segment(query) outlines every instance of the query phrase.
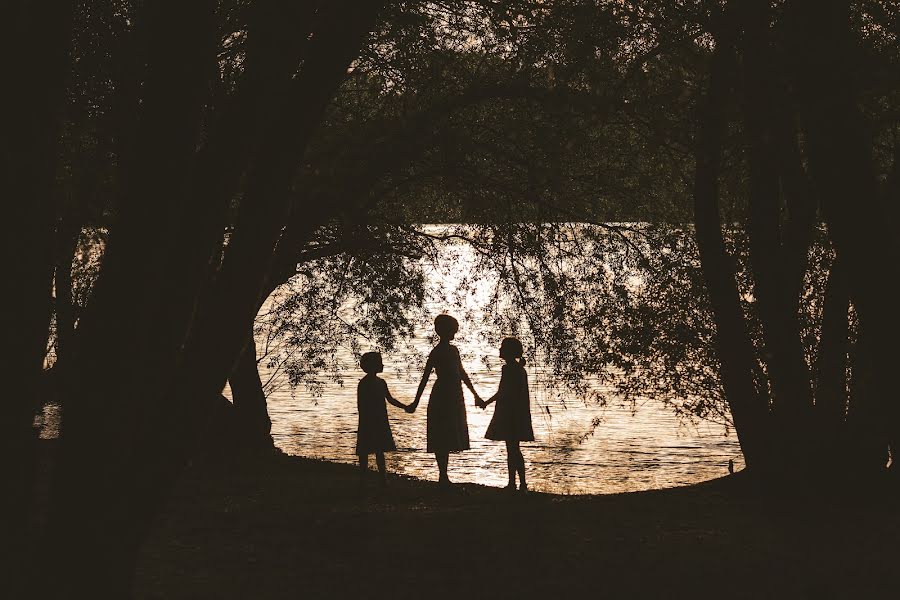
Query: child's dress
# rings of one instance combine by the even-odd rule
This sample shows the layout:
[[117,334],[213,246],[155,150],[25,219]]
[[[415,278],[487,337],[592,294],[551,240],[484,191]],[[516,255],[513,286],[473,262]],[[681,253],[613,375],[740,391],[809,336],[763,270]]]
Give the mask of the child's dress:
[[371,376],[365,376],[358,383],[357,396],[358,414],[359,418],[356,451],[356,455],[366,455],[380,452],[396,450],[388,418],[386,406],[387,385],[385,381],[377,377]]
[[430,353],[429,360],[436,373],[437,377],[430,394],[427,409],[427,452],[455,452],[469,449],[470,445],[462,385],[462,378],[467,377],[461,363],[461,359],[457,348],[449,344],[438,344]]
[[498,441],[533,441],[534,437],[531,420],[529,391],[527,373],[522,365],[506,363],[502,368],[500,384],[496,395],[494,414],[485,434],[486,439]]

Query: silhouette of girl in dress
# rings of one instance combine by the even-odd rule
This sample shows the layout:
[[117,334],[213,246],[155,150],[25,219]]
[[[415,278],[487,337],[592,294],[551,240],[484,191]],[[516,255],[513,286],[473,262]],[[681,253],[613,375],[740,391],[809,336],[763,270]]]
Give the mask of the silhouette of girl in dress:
[[408,406],[394,399],[388,389],[386,382],[376,375],[383,371],[382,357],[379,352],[367,352],[360,357],[360,366],[366,374],[359,382],[357,390],[358,422],[356,453],[359,458],[361,482],[368,471],[368,454],[375,454],[382,485],[386,485],[386,472],[384,452],[396,450],[388,418],[385,401],[399,408],[408,409]]
[[527,374],[524,367],[525,361],[521,342],[515,338],[510,337],[503,339],[499,351],[500,357],[505,360],[501,373],[501,379],[497,393],[486,401],[480,404],[482,408],[496,401],[494,414],[485,435],[486,439],[506,442],[509,477],[508,490],[516,490],[516,473],[519,478],[519,490],[523,492],[527,491],[524,457],[519,446],[520,441],[534,441],[530,410],[530,399]]
[[445,485],[451,484],[448,474],[449,453],[466,450],[470,447],[462,385],[464,382],[475,398],[477,407],[482,402],[462,365],[458,349],[449,342],[454,339],[459,327],[457,320],[451,316],[443,314],[435,317],[434,328],[440,339],[429,355],[415,399],[406,410],[411,413],[415,411],[432,371],[436,372],[437,378],[430,395],[427,410],[427,451],[434,453],[440,471],[439,482]]

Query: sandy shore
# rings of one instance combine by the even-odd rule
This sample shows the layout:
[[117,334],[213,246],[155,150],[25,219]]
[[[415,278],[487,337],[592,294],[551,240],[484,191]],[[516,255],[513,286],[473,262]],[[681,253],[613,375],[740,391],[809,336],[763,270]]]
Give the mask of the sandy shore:
[[278,455],[270,458],[243,459],[228,465],[190,468],[143,552],[137,583],[138,598],[299,598],[565,597],[574,596],[664,598],[728,597],[733,598],[891,598],[900,552],[900,511],[888,504],[805,501],[787,510],[778,499],[755,495],[740,475],[686,488],[605,496],[512,495],[496,488],[461,484],[446,492],[429,482],[393,477],[384,493],[372,482],[362,491],[353,466]]

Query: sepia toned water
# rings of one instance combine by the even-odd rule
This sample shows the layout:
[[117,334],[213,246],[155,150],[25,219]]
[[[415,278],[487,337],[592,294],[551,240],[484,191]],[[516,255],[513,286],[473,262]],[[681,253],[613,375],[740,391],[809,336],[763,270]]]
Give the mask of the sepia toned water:
[[[669,410],[652,401],[636,407],[626,406],[607,390],[599,390],[607,405],[561,396],[542,383],[548,379],[539,362],[527,364],[531,388],[532,414],[536,441],[522,444],[531,489],[568,494],[626,492],[686,485],[726,475],[729,458],[741,469],[743,461],[735,435],[726,436],[723,426],[708,424],[696,426],[681,423]],[[340,373],[345,384],[327,383],[318,396],[283,385],[277,386],[267,400],[275,443],[286,453],[341,462],[355,462],[354,448],[357,423],[355,389],[362,372],[353,366]],[[498,486],[507,484],[505,444],[483,439],[494,408],[477,409],[469,391],[465,390],[471,450],[450,455],[450,476],[453,481]],[[425,453],[427,400],[434,374],[415,414],[388,405],[389,417],[398,451],[386,454],[388,471],[436,481],[438,472],[433,455]],[[481,397],[488,398],[497,390],[501,365],[497,349],[484,341],[490,336],[458,313],[461,329],[454,343],[459,347],[465,367]],[[412,343],[419,357],[418,366],[421,370],[434,341],[430,319],[454,304],[455,287],[446,269],[437,268],[429,272],[428,316],[422,319]],[[383,376],[395,398],[404,403],[412,402],[422,373],[385,353]],[[488,310],[486,286],[476,286],[465,300],[467,309]],[[445,258],[452,263],[450,271],[468,271],[466,252],[457,248]],[[347,365],[356,364],[349,348],[342,357]],[[272,374],[260,365],[263,382]],[[595,418],[601,420],[595,428],[590,427]],[[374,348],[362,346],[363,352]]]

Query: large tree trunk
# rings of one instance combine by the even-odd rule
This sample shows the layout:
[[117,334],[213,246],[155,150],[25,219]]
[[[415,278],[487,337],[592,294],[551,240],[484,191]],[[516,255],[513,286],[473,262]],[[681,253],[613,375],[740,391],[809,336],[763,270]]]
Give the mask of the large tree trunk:
[[141,93],[141,112],[131,149],[123,159],[120,176],[123,189],[102,269],[89,305],[82,314],[71,365],[64,365],[68,388],[46,548],[51,596],[126,596],[130,593],[134,562],[142,530],[136,526],[126,499],[131,492],[126,474],[133,470],[135,431],[151,421],[155,396],[166,388],[183,332],[175,319],[167,319],[165,297],[170,278],[176,278],[164,257],[185,206],[189,206],[190,163],[194,154],[209,64],[214,60],[213,1],[185,3],[171,1],[146,6],[148,40],[155,34],[166,39],[149,57]]
[[718,38],[711,64],[709,88],[702,104],[700,118],[694,191],[694,217],[699,254],[716,325],[716,338],[721,377],[735,427],[748,469],[765,468],[768,444],[767,400],[757,389],[754,378],[754,351],[748,334],[735,279],[735,265],[725,246],[718,200],[718,186],[725,121],[724,113],[728,98],[728,75],[734,68],[731,36],[726,34]]
[[872,157],[873,146],[868,125],[858,105],[857,70],[862,66],[856,59],[856,48],[850,32],[850,0],[796,0],[789,5],[788,17],[792,19],[798,87],[802,95],[810,168],[817,193],[820,197],[829,231],[840,259],[846,262],[851,300],[857,311],[861,331],[868,339],[866,352],[872,368],[866,398],[878,420],[884,423],[895,441],[900,423],[893,373],[897,363],[897,340],[900,333],[900,317],[897,313],[893,291],[900,251],[889,215],[879,201]]
[[8,5],[0,49],[5,59],[4,90],[0,97],[0,115],[3,132],[0,136],[0,186],[7,225],[3,235],[3,255],[9,259],[5,276],[9,283],[2,306],[3,355],[0,359],[0,376],[5,388],[0,404],[0,468],[5,482],[0,496],[0,515],[3,531],[0,558],[0,596],[24,598],[27,582],[25,564],[33,545],[27,529],[30,520],[27,514],[33,491],[36,439],[32,426],[50,324],[55,181],[58,131],[68,63],[67,52],[71,41],[72,3],[59,2],[48,12],[41,3],[22,1]]
[[770,37],[769,25],[771,17],[768,1],[752,0],[740,4],[743,27],[744,107],[745,134],[748,140],[750,175],[750,254],[754,279],[754,293],[763,331],[765,359],[772,391],[773,433],[773,448],[783,463],[793,465],[808,462],[811,450],[811,413],[813,405],[811,379],[800,334],[798,303],[802,287],[811,228],[811,211],[792,211],[791,219],[805,218],[805,222],[788,230],[800,239],[786,239],[782,231],[781,168],[786,152],[779,152],[779,144],[789,139],[790,132],[778,131],[790,121],[779,114],[787,110]]
[[871,333],[861,321],[858,326],[857,337],[850,354],[852,377],[850,384],[850,393],[851,401],[848,406],[846,418],[846,451],[845,458],[848,475],[857,475],[864,478],[883,469],[888,459],[888,429],[884,417],[876,369],[877,361],[872,355],[874,348]]
[[258,369],[256,344],[251,331],[247,344],[241,353],[229,377],[229,382],[236,415],[237,443],[249,449],[271,449],[273,445],[271,434],[271,422],[267,410],[266,398]]
[[[284,95],[278,84],[264,86],[263,102],[249,101],[248,116],[263,130],[248,175],[235,229],[228,242],[222,265],[209,284],[207,259],[214,256],[210,242],[222,237],[222,213],[235,193],[206,178],[219,174],[236,182],[241,178],[218,170],[215,163],[245,171],[247,165],[233,164],[226,151],[211,149],[197,157],[192,186],[188,179],[203,92],[213,47],[208,36],[212,5],[200,2],[149,6],[157,21],[151,30],[166,31],[167,45],[153,55],[144,87],[143,118],[135,144],[137,161],[128,177],[132,194],[111,237],[100,280],[79,329],[81,356],[74,395],[76,410],[65,414],[63,472],[54,502],[52,545],[61,582],[73,595],[92,594],[128,595],[139,545],[194,448],[197,435],[245,345],[274,248],[283,225],[293,173],[311,133],[374,19],[377,2],[349,11],[350,3],[330,3],[317,14],[315,31],[294,28],[291,40],[310,40],[299,76],[291,77],[296,65],[284,67],[280,77],[290,87]],[[227,134],[213,133],[209,138],[228,141]],[[151,386],[144,381],[147,372],[156,376]],[[170,260],[157,261],[159,247]]]

